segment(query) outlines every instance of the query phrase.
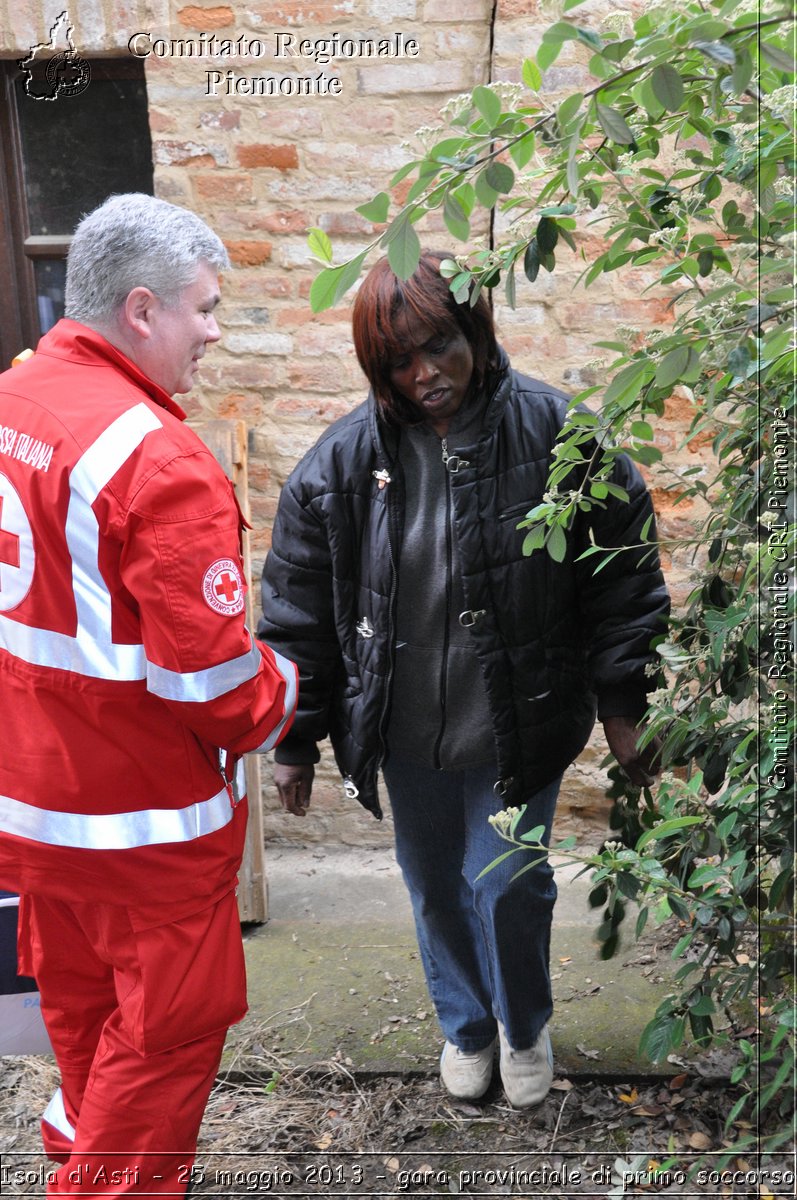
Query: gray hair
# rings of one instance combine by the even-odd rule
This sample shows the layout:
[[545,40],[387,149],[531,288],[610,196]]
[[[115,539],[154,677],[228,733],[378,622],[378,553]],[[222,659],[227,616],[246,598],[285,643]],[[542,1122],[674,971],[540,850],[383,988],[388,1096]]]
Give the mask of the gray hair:
[[141,286],[148,288],[167,305],[175,303],[183,289],[195,281],[201,259],[219,271],[229,266],[227,251],[219,237],[195,213],[144,193],[113,195],[81,220],[76,229],[67,257],[65,316],[90,326],[105,324],[114,317],[132,289]]

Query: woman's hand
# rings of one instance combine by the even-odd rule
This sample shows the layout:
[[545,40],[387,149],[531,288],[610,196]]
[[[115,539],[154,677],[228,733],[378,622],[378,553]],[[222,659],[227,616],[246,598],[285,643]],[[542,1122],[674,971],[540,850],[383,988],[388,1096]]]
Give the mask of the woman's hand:
[[608,717],[602,722],[609,749],[632,784],[638,787],[648,787],[652,785],[659,769],[657,759],[660,748],[659,738],[655,738],[640,751],[637,744],[644,730],[643,724],[630,717],[615,716]]
[[314,772],[314,764],[284,764],[274,763],[274,779],[283,808],[294,815],[304,817],[310,804]]

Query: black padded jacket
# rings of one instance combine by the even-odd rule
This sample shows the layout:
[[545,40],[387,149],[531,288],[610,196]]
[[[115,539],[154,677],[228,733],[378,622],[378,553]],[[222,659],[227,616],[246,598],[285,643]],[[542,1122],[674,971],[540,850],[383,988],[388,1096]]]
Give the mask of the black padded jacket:
[[[639,717],[644,712],[646,691],[655,686],[645,669],[656,657],[651,644],[663,632],[669,602],[656,552],[638,546],[645,522],[654,536],[650,499],[638,471],[624,454],[616,458],[611,481],[628,491],[628,501],[608,497],[605,506],[579,513],[568,535],[566,558],[558,564],[543,550],[524,557],[518,523],[543,497],[553,450],[569,403],[563,393],[513,371],[505,358],[477,442],[448,461],[466,606],[462,619],[473,636],[490,704],[498,774],[495,788],[506,804],[517,804],[561,773],[584,748],[597,715]],[[300,696],[294,726],[275,753],[279,763],[318,762],[317,743],[329,735],[347,792],[380,817],[376,774],[384,756],[394,647],[396,566],[402,534],[403,486],[394,431],[381,420],[372,398],[332,425],[294,469],[282,491],[262,581],[263,612],[257,635],[300,666]],[[590,529],[598,546],[631,546],[596,573],[602,555],[576,561],[590,544]]]

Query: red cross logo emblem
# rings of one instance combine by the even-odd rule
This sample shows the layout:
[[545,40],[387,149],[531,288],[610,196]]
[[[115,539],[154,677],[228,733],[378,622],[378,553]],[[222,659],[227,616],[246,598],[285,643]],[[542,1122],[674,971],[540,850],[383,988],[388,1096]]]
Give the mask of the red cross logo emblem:
[[35,563],[32,529],[20,497],[8,478],[0,472],[0,611],[8,611],[16,607],[27,595],[32,582]]
[[229,604],[235,600],[240,590],[238,580],[232,576],[229,572],[225,572],[216,578],[214,585],[214,590],[216,595],[224,600]]
[[[0,494],[0,568],[4,565],[19,568],[20,562],[20,555],[19,546],[20,540],[19,535],[3,529],[3,511],[4,497]],[[3,577],[0,569],[0,591],[2,590]]]
[[202,582],[202,591],[205,601],[213,611],[221,615],[234,616],[244,610],[244,585],[239,566],[231,559],[220,559],[213,563],[205,572]]

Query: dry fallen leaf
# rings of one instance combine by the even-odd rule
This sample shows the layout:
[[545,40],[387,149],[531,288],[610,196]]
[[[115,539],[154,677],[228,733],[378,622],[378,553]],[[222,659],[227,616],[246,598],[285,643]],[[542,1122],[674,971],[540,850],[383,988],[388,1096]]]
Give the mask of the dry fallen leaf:
[[639,1094],[635,1086],[630,1093],[619,1093],[618,1099],[624,1103],[629,1104],[635,1104],[639,1098]]
[[393,1156],[383,1160],[383,1164],[387,1169],[393,1173],[396,1173],[400,1167],[400,1162],[399,1158]]
[[651,1118],[660,1116],[664,1111],[663,1107],[659,1105],[639,1105],[634,1107],[632,1111],[634,1115]]
[[688,1078],[688,1074],[684,1072],[672,1078],[668,1084],[669,1089],[673,1091],[681,1089]]
[[713,1144],[711,1139],[704,1132],[698,1131],[690,1135],[688,1141],[691,1148],[697,1150],[707,1150],[711,1149]]
[[323,1151],[328,1149],[333,1141],[333,1134],[327,1131],[315,1144],[318,1149]]
[[572,1082],[567,1079],[560,1080],[554,1080],[551,1085],[551,1090],[557,1090],[566,1092],[572,1090],[573,1086]]

